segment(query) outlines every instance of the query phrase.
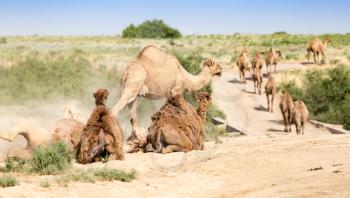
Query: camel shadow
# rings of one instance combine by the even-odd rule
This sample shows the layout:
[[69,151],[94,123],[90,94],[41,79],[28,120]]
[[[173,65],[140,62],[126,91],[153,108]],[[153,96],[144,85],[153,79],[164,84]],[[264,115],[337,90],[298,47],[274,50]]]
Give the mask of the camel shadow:
[[[232,79],[232,80],[227,81],[234,84],[240,84],[240,81],[236,79]],[[243,82],[243,84],[244,84],[244,83]]]
[[299,64],[306,65],[313,65],[315,63],[313,62],[302,62]]
[[283,120],[269,120],[269,122],[270,122],[283,125],[283,123],[284,125]]
[[267,108],[261,105],[254,107],[254,109],[258,111],[263,111],[267,112]]
[[268,128],[270,129],[267,129],[267,131],[272,132],[277,132],[284,133],[284,130],[276,129],[272,128]]
[[[257,94],[253,92],[255,91],[252,91],[242,90],[246,93],[255,95]],[[258,92],[257,91],[257,93],[258,93]]]

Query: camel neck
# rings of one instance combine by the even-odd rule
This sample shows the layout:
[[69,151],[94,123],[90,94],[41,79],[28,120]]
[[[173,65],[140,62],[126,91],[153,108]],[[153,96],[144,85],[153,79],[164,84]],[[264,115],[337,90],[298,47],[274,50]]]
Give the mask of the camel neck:
[[203,68],[203,70],[197,75],[193,75],[185,71],[185,75],[184,75],[186,83],[187,89],[189,91],[193,91],[198,90],[202,88],[209,83],[211,79],[211,75],[209,69],[207,68]]
[[197,108],[197,113],[201,119],[203,124],[204,125],[205,125],[206,119],[206,110],[205,110],[200,107],[200,104]]

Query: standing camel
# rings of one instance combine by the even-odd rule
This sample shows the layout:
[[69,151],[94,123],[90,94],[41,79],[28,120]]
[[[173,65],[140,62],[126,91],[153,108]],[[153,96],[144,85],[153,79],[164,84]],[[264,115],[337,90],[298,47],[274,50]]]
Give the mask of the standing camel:
[[[319,54],[321,53],[324,60],[325,58],[325,54],[324,52],[326,48],[328,43],[332,41],[329,39],[325,39],[322,44],[322,41],[320,39],[316,38],[314,39],[308,43],[307,49],[307,53],[308,63],[310,58],[310,54],[312,51],[314,58],[314,63],[316,64],[320,64],[319,59]],[[317,61],[316,59],[317,56]]]
[[[146,130],[140,126],[139,120],[137,114],[137,108],[136,101],[138,96],[142,96],[151,99],[167,98],[179,95],[185,90],[190,91],[198,90],[207,85],[214,76],[221,76],[222,67],[211,60],[205,60],[203,64],[202,71],[197,75],[192,75],[185,70],[175,56],[169,54],[154,46],[150,45],[145,47],[138,55],[136,59],[127,66],[127,69],[122,79],[121,86],[121,96],[119,100],[112,110],[113,115],[117,116],[124,107],[128,105],[131,114],[132,132],[131,137],[136,138],[141,145],[147,142],[147,134]],[[131,143],[133,141],[129,139]]]
[[[274,78],[271,73],[268,73],[268,79],[265,86],[265,91],[267,99],[268,106],[267,109],[268,112],[273,112],[274,100],[274,99],[276,92],[276,84]],[[270,98],[270,94],[271,96],[271,101]]]
[[236,62],[237,67],[239,68],[240,78],[240,84],[245,83],[246,83],[245,74],[245,73],[249,68],[248,51],[247,49],[243,49],[243,50],[240,54]]
[[276,68],[278,63],[280,60],[282,56],[281,51],[278,50],[276,51],[271,48],[270,48],[267,54],[266,59],[266,63],[267,73],[271,72],[269,70],[269,64],[270,66],[274,65],[274,72],[276,72]]

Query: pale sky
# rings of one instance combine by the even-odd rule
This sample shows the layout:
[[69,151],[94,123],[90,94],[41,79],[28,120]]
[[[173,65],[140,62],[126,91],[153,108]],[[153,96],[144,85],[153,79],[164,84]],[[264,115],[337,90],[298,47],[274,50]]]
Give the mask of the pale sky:
[[161,19],[171,26],[178,29],[184,34],[217,34],[248,33],[271,33],[277,31],[286,31],[290,33],[308,33],[312,34],[329,33],[350,33],[350,1],[344,0],[245,0],[129,0],[122,1],[115,0],[0,0],[0,35],[31,35],[35,34],[44,35],[113,35],[120,34],[123,29],[131,23],[138,24],[145,20],[152,19]]

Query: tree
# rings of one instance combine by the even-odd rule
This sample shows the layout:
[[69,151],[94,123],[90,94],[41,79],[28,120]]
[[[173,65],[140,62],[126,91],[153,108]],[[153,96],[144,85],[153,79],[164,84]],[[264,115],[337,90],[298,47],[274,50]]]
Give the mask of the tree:
[[173,28],[170,27],[161,20],[148,20],[137,26],[131,24],[126,28],[123,30],[122,35],[123,38],[156,38],[160,39],[165,38],[177,38],[181,37],[181,33],[177,30]]

